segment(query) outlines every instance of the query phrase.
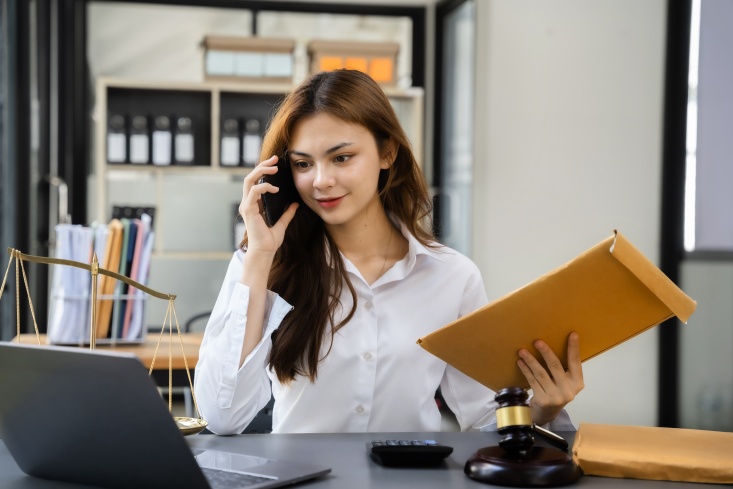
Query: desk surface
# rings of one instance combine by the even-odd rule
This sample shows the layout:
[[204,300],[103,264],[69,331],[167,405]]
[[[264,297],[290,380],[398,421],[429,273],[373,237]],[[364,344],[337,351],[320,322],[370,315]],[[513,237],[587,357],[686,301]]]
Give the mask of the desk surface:
[[[172,364],[172,369],[177,370],[185,369],[184,354],[189,368],[193,369],[197,362],[203,334],[202,332],[181,334],[182,343],[179,339],[177,333],[172,335],[172,344],[170,349]],[[151,333],[147,335],[145,343],[139,344],[97,345],[98,350],[108,350],[135,354],[148,369],[152,363],[160,335]],[[169,366],[169,334],[164,332],[155,361],[154,370],[167,370]],[[20,344],[37,344],[36,334],[20,334]],[[47,345],[46,335],[40,335],[41,345]],[[184,346],[182,354],[181,342]],[[17,337],[11,341],[17,342]]]
[[[187,438],[189,445],[199,448],[208,448],[310,463],[331,467],[333,471],[325,477],[296,486],[310,489],[323,488],[337,489],[396,488],[414,487],[427,488],[479,488],[488,486],[469,479],[463,472],[463,464],[477,448],[498,443],[497,433],[447,433],[414,433],[384,434],[374,433],[344,434],[242,435],[231,437],[220,437],[213,435],[198,435]],[[454,452],[444,464],[437,468],[419,469],[406,469],[384,468],[367,459],[365,443],[370,440],[405,439],[435,439],[444,444],[454,446]],[[74,488],[83,486],[30,478],[20,470],[0,440],[0,487],[17,489]],[[711,488],[711,484],[701,484],[604,478],[585,475],[574,487],[653,489]],[[572,443],[575,433],[560,433]]]

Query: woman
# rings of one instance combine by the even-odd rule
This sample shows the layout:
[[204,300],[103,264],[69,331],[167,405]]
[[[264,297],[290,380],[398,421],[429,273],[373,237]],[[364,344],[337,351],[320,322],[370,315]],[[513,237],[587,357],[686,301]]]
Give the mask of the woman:
[[[246,225],[246,238],[232,260],[206,330],[196,370],[195,389],[199,410],[213,432],[221,434],[240,433],[274,395],[273,432],[440,431],[440,415],[433,397],[438,386],[463,430],[496,428],[494,393],[420,348],[415,340],[486,304],[487,300],[479,270],[468,258],[435,242],[425,226],[432,208],[429,195],[408,141],[385,94],[371,78],[358,71],[341,70],[313,75],[285,98],[267,130],[261,154],[266,158],[245,178],[240,212]],[[566,374],[554,353],[541,341],[537,345],[550,371],[524,349],[517,362],[535,392],[530,404],[534,422],[562,429],[573,429],[563,408],[583,387],[577,335],[571,335],[568,345],[569,370]],[[260,180],[277,172],[278,155],[285,155],[300,199],[291,204],[273,227],[268,227],[261,213],[261,196],[279,189]]]

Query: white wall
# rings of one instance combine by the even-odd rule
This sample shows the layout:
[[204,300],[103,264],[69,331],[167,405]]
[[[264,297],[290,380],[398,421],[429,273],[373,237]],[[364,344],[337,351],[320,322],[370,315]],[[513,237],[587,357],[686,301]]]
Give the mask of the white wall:
[[[473,257],[481,269],[490,299],[497,298],[562,264],[618,229],[654,262],[658,262],[660,239],[659,232],[666,0],[554,0],[539,2],[528,0],[477,0],[476,148]],[[568,408],[574,421],[655,426],[657,405],[657,351],[659,327],[654,329],[584,364],[586,388]]]
[[205,35],[251,36],[251,12],[243,9],[224,9],[116,2],[90,2],[87,11],[87,52],[91,79],[101,76],[182,82],[197,82],[203,80],[203,48],[201,44]]

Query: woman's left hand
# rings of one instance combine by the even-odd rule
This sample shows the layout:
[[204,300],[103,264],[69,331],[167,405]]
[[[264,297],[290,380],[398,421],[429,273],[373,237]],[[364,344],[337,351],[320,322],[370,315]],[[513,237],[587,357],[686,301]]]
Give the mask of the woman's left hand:
[[562,410],[584,387],[582,367],[580,359],[578,333],[571,333],[568,339],[567,352],[568,368],[566,372],[557,356],[543,340],[537,340],[534,344],[542,356],[549,371],[545,370],[539,361],[526,349],[520,349],[518,365],[533,391],[533,396],[530,401],[532,421],[538,425],[543,425],[553,420]]

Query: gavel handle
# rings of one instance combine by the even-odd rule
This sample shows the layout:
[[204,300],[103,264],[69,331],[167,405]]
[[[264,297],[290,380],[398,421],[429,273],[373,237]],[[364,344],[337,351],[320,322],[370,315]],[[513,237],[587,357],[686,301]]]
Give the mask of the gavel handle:
[[541,435],[551,444],[556,447],[562,449],[563,451],[567,451],[569,446],[567,441],[563,438],[555,433],[533,423],[532,426],[532,430]]

